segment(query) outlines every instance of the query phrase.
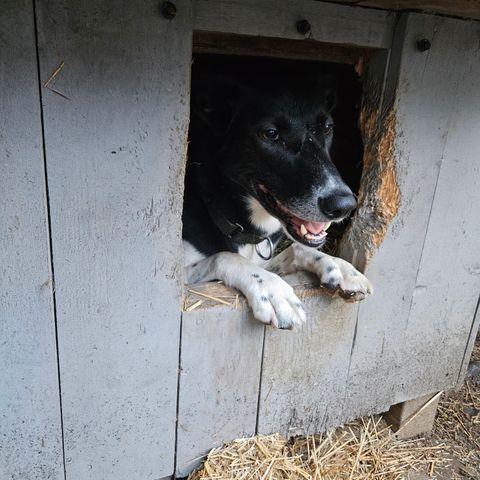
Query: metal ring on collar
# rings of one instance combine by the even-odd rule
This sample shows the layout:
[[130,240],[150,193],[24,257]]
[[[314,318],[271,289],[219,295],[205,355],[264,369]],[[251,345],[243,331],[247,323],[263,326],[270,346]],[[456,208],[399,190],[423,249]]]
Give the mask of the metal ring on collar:
[[266,240],[268,244],[269,248],[269,252],[268,256],[263,255],[263,254],[260,250],[259,246],[263,243],[263,241],[259,243],[255,244],[255,249],[257,254],[264,260],[269,260],[273,257],[274,249],[273,243],[269,237],[265,237],[264,241]]

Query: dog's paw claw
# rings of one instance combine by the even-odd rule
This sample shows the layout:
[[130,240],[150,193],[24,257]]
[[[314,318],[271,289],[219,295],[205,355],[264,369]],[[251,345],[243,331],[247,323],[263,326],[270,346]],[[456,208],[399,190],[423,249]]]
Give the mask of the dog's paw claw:
[[321,282],[319,286],[323,290],[328,294],[334,296],[337,294],[340,287],[339,284],[325,283]]
[[329,295],[338,296],[348,302],[357,302],[364,299],[374,291],[368,279],[351,264],[341,259],[325,255],[320,263],[318,274],[321,281],[320,285]]
[[338,293],[341,298],[347,302],[351,302],[352,303],[360,301],[365,299],[367,295],[363,292],[348,291],[339,290]]

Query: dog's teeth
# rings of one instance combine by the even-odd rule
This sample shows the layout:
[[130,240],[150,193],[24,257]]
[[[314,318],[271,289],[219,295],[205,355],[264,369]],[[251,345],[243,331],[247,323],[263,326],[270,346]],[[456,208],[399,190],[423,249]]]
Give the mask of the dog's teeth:
[[300,231],[303,236],[307,235],[308,231],[304,225],[305,224],[301,224],[300,229]]
[[329,223],[326,223],[324,228],[323,230],[325,231],[330,227],[331,223],[332,222],[327,222]]

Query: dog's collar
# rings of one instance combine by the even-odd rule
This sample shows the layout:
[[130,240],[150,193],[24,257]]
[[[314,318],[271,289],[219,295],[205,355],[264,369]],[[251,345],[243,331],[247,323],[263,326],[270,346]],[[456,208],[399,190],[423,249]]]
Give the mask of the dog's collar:
[[[229,196],[225,191],[225,186],[219,187],[215,185],[217,176],[213,175],[209,176],[204,173],[197,176],[200,188],[199,192],[202,199],[213,222],[222,233],[233,242],[239,244],[254,244],[258,255],[266,261],[273,257],[274,249],[273,242],[267,234],[259,235],[255,233],[246,232],[244,226],[240,223],[229,219],[229,201],[225,201]],[[259,246],[264,241],[268,241],[269,253],[268,257],[263,255],[260,250]],[[222,191],[224,194],[222,199]]]
[[[235,243],[244,244],[254,244],[256,253],[264,260],[269,260],[273,257],[274,251],[274,246],[272,241],[269,236],[264,236],[264,237],[254,234],[244,232],[244,228],[238,223],[232,223],[223,215],[216,218],[212,216],[215,223],[222,233]],[[266,240],[269,251],[267,255],[262,252],[259,245]]]
[[221,232],[232,241],[235,243],[244,244],[258,244],[266,240],[269,236],[262,235],[258,235],[254,233],[245,232],[244,227],[239,223],[230,221],[218,207],[213,200],[206,202],[208,210],[212,219]]

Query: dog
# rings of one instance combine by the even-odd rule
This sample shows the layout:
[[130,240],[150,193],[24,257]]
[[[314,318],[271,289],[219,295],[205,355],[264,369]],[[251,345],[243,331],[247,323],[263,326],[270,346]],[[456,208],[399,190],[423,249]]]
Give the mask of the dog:
[[[192,91],[189,153],[187,162],[183,217],[183,237],[186,278],[189,283],[219,280],[243,293],[256,320],[281,329],[291,329],[307,320],[305,312],[293,289],[280,275],[305,270],[317,275],[323,288],[349,301],[360,301],[373,292],[368,279],[348,262],[321,252],[330,225],[348,218],[357,205],[351,190],[342,179],[332,160],[330,152],[334,133],[333,111],[336,97],[331,78],[316,75],[311,78],[293,75],[281,78],[266,75],[254,85],[224,77],[207,77],[198,81]],[[278,255],[274,256],[275,247],[284,235],[294,242]]]

